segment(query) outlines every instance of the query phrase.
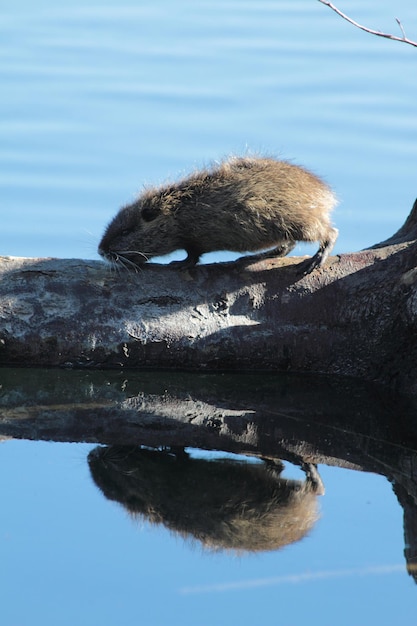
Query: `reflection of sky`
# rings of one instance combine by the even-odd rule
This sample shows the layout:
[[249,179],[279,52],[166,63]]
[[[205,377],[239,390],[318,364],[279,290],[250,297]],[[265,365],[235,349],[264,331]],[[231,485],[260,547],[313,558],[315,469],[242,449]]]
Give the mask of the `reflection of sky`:
[[[322,517],[308,538],[279,552],[252,556],[237,556],[204,552],[200,546],[171,535],[167,530],[133,522],[119,505],[105,500],[90,478],[86,458],[91,445],[20,442],[6,442],[0,445],[0,475],[2,479],[2,513],[0,519],[0,579],[3,624],[59,624],[63,626],[76,623],[92,625],[135,624],[164,625],[169,623],[196,624],[252,624],[256,621],[300,625],[308,619],[310,624],[378,624],[384,626],[405,622],[414,611],[417,589],[405,571],[403,555],[402,513],[388,482],[383,477],[335,468],[319,467],[326,487],[326,495],[320,498]],[[285,474],[297,476],[289,467]]]

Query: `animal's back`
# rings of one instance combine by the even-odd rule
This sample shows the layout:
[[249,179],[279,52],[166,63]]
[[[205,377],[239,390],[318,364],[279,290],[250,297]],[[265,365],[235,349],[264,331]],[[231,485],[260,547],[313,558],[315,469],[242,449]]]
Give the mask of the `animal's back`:
[[[205,250],[217,250],[252,251],[276,245],[283,241],[314,241],[324,239],[330,226],[330,213],[336,203],[333,193],[319,178],[304,169],[284,161],[264,158],[234,158],[220,164],[217,168],[195,173],[180,183],[185,197],[189,197],[177,211],[178,220],[183,214],[187,222],[189,235]],[[190,219],[190,208],[195,215],[195,219]]]

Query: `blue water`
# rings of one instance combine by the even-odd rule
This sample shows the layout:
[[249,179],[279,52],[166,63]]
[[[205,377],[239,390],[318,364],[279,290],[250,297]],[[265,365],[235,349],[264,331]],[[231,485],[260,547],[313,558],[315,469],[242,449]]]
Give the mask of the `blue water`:
[[326,496],[320,499],[322,517],[306,539],[281,551],[251,556],[204,552],[201,547],[173,536],[167,530],[136,522],[117,504],[105,500],[89,477],[86,457],[91,445],[20,442],[2,443],[0,459],[2,510],[0,518],[0,596],[2,604],[2,623],[8,626],[56,625],[86,625],[143,624],[151,626],[181,623],[188,626],[241,624],[247,626],[259,621],[279,624],[350,625],[366,626],[408,623],[415,612],[416,586],[404,571],[402,513],[389,484],[381,477],[322,466],[320,471],[326,487]]
[[[402,225],[417,194],[417,49],[360,32],[315,0],[255,0],[161,1],[150,2],[15,0],[0,9],[0,255],[97,258],[96,246],[104,227],[121,205],[131,200],[145,184],[158,184],[232,153],[259,152],[289,159],[323,175],[341,200],[333,218],[340,232],[335,252],[357,250],[385,239]],[[196,626],[255,623],[389,626],[413,619],[417,589],[403,569],[402,513],[388,482],[381,477],[323,467],[321,472],[328,491],[322,501],[322,518],[308,539],[278,554],[244,558],[205,554],[164,531],[137,526],[115,505],[104,500],[88,476],[85,459],[89,446],[5,441],[1,446],[0,604],[5,626],[146,624],[152,626],[180,623]],[[399,33],[394,17],[400,17],[409,37],[417,40],[417,3],[413,0],[372,3],[339,1],[339,7],[370,27]],[[297,575],[312,572],[313,580],[291,583],[283,581],[231,591],[183,593],[183,589]],[[366,574],[367,566],[393,566],[390,574]],[[313,573],[350,571],[363,574],[317,577]],[[294,253],[308,254],[309,246],[298,246]],[[222,253],[203,260],[230,258]]]
[[[341,202],[334,217],[341,234],[335,251],[356,250],[386,238],[402,224],[417,194],[416,48],[362,33],[315,0],[284,2],[211,1],[207,2],[113,2],[30,2],[19,0],[3,8],[0,23],[0,79],[2,90],[0,105],[0,168],[1,254],[95,258],[97,242],[105,225],[121,205],[131,200],[147,184],[158,184],[232,153],[259,152],[288,158],[322,175],[334,188]],[[359,2],[347,7],[358,21],[397,32],[393,11],[400,17],[410,37],[417,39],[417,6],[410,0],[365,8]],[[308,253],[306,246],[294,252]]]

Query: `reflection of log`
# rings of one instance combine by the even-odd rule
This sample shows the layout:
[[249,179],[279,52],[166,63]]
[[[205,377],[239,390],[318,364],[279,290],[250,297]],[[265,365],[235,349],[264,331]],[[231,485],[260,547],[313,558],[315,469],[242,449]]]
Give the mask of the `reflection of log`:
[[394,490],[397,496],[398,500],[404,511],[404,541],[405,545],[404,554],[406,559],[408,572],[412,575],[417,583],[417,517],[416,513],[417,505],[417,490],[416,485],[417,481],[414,481],[409,493],[401,482],[394,482]]
[[0,435],[32,439],[51,439],[57,441],[88,441],[113,445],[183,446],[216,449],[265,457],[294,459],[298,456],[314,463],[324,463],[387,474],[389,468],[396,468],[399,473],[414,479],[411,460],[417,447],[417,428],[414,403],[406,397],[388,394],[382,387],[342,379],[258,374],[209,374],[130,372],[93,372],[34,369],[20,370],[1,369],[0,418]]
[[417,426],[414,403],[410,399],[389,394],[378,386],[361,384],[345,379],[267,375],[200,374],[129,372],[93,372],[50,370],[4,370],[0,371],[1,380],[0,401],[0,436],[61,441],[87,441],[114,445],[181,446],[220,450],[300,463],[328,464],[380,473],[393,483],[400,503],[405,509],[404,522],[410,573],[417,551]]
[[19,365],[68,365],[96,367],[183,367],[195,369],[261,368],[349,375],[391,384],[404,391],[417,391],[417,262],[417,202],[405,225],[389,240],[366,251],[333,257],[326,267],[302,278],[297,270],[298,259],[241,260],[235,263],[200,266],[185,273],[169,266],[147,265],[136,274],[111,272],[102,263],[76,260],[42,260],[3,258],[0,263],[0,364]]

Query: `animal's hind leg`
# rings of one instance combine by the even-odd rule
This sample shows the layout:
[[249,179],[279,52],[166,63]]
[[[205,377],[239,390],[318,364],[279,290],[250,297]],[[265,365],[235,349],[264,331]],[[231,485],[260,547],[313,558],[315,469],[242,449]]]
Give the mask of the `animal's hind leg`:
[[325,488],[317,469],[317,465],[309,463],[303,463],[302,467],[306,474],[306,478],[312,489],[317,495],[325,495]]
[[287,255],[296,246],[296,242],[292,240],[285,240],[281,244],[270,250],[253,255],[249,258],[260,259],[275,257],[283,257]]
[[330,227],[327,233],[327,238],[321,242],[320,247],[318,251],[312,258],[302,262],[300,266],[301,273],[305,275],[311,273],[315,269],[322,266],[324,262],[325,262],[335,243],[338,235],[338,231],[336,228]]
[[291,252],[295,246],[296,242],[292,240],[287,240],[275,248],[270,251],[269,250],[269,255],[272,256],[277,257],[281,257],[285,256]]

